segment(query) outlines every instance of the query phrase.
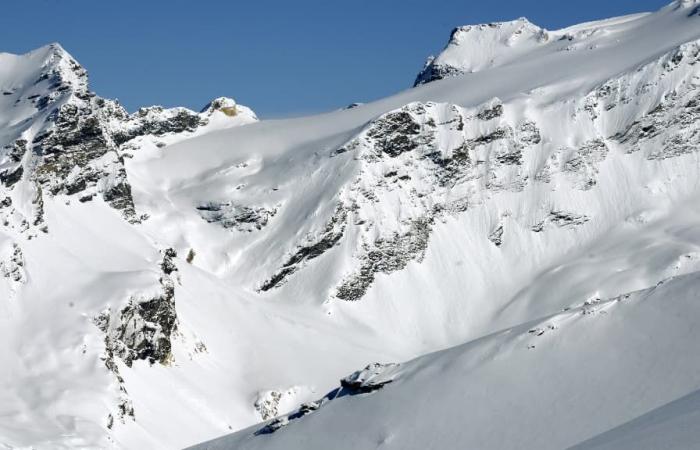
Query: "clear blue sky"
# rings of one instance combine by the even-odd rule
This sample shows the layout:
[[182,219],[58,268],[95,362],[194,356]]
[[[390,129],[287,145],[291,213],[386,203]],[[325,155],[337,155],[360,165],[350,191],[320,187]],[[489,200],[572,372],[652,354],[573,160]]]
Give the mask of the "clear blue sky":
[[671,0],[298,0],[168,0],[12,0],[1,4],[0,11],[0,51],[22,53],[50,42],[59,41],[89,72],[93,90],[103,97],[118,98],[130,111],[144,105],[186,106],[197,110],[212,98],[225,95],[251,107],[262,117],[277,117],[318,112],[379,98],[409,87],[427,56],[440,50],[445,45],[452,27],[465,24],[509,20],[524,16],[542,27],[554,29],[580,22],[613,16],[658,9]]

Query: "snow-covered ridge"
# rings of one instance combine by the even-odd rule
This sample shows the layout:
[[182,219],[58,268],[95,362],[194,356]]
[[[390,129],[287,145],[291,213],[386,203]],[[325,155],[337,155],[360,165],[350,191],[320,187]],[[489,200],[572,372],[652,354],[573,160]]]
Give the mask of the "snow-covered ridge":
[[511,60],[519,57],[536,47],[546,43],[551,39],[547,31],[531,23],[525,17],[514,21],[475,25],[462,26],[453,30],[446,48],[436,57],[430,57],[427,61],[424,68],[416,77],[415,86],[438,79],[482,70],[504,64]]
[[7,62],[0,108],[7,124],[0,135],[0,179],[9,189],[18,183],[18,189],[33,197],[31,207],[15,206],[17,226],[25,230],[33,225],[45,230],[40,206],[45,193],[79,195],[81,201],[89,201],[98,193],[115,208],[122,210],[125,217],[134,222],[140,220],[134,208],[123,162],[134,147],[128,142],[144,136],[159,146],[206,131],[254,122],[258,119],[250,109],[236,104],[232,99],[220,98],[209,103],[200,114],[184,108],[165,109],[161,107],[142,108],[132,115],[115,101],[98,97],[88,89],[87,72],[58,44],[52,44],[22,56],[1,55]]
[[[644,13],[575,25],[561,30],[549,31],[534,25],[525,18],[521,18],[514,21],[462,26],[453,30],[446,46],[437,56],[430,56],[421,72],[417,75],[414,86],[445,78],[477,72],[487,69],[506,65],[514,61],[546,52],[559,51],[593,51],[605,44],[605,41],[616,34],[627,32],[643,23],[650,14]],[[676,0],[660,11],[686,11],[689,16],[696,15],[696,0]]]
[[[583,97],[564,98],[546,107],[525,109],[521,102],[504,104],[497,98],[474,108],[463,108],[458,105],[416,102],[387,113],[372,121],[355,137],[331,153],[330,157],[348,160],[350,154],[356,164],[356,179],[338,191],[335,210],[285,256],[280,257],[279,269],[259,286],[264,292],[279,288],[315,259],[332,250],[343,239],[346,254],[336,275],[326,276],[331,299],[358,300],[365,295],[377,276],[403,270],[411,261],[423,261],[435,223],[480,205],[489,205],[491,199],[508,191],[528,205],[528,212],[504,208],[500,217],[492,218],[486,235],[499,248],[514,230],[541,233],[559,228],[588,233],[601,232],[599,217],[608,206],[603,198],[585,200],[586,206],[575,208],[554,196],[538,205],[528,203],[548,190],[601,191],[597,186],[601,168],[611,164],[630,168],[638,163],[649,164],[621,156],[643,150],[645,160],[663,160],[693,152],[698,142],[694,122],[698,115],[693,98],[698,94],[696,88],[688,82],[695,74],[697,43],[691,42],[639,68],[636,72],[611,79]],[[640,92],[653,92],[650,97],[640,97]]]

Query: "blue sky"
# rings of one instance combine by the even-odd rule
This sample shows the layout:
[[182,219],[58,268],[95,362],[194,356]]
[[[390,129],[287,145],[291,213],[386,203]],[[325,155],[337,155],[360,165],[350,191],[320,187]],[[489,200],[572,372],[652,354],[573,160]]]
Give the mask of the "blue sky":
[[379,98],[409,87],[426,57],[444,47],[452,27],[465,24],[509,20],[524,16],[542,27],[554,29],[589,20],[658,9],[671,0],[500,0],[496,1],[440,0],[251,0],[245,1],[203,0],[120,0],[108,1],[76,0],[19,0],[2,3],[0,26],[0,51],[22,53],[50,42],[58,41],[89,70],[93,90],[103,97],[118,98],[130,111],[144,105],[186,106],[197,110],[214,97],[225,95],[251,107],[262,117],[280,117],[318,112]]

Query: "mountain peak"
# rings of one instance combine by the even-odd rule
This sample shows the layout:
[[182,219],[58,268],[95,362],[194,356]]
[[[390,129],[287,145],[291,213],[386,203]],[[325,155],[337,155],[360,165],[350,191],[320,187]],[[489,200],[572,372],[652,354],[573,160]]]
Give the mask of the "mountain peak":
[[450,76],[475,72],[503,64],[517,57],[526,51],[549,41],[549,33],[545,30],[523,17],[515,20],[457,27],[452,32],[448,43],[444,50],[436,57],[430,57],[416,79],[415,86]]
[[42,49],[44,49],[52,54],[59,56],[70,56],[63,46],[60,43],[56,42],[52,42],[41,48]]
[[679,8],[689,7],[691,6],[700,5],[700,0],[675,0],[671,5],[675,6]]
[[41,72],[37,82],[47,80],[51,87],[61,89],[68,87],[74,92],[81,95],[86,95],[88,91],[88,76],[87,72],[77,61],[72,55],[65,50],[61,44],[56,41],[26,54],[30,57],[36,55],[40,58],[41,64]]
[[698,15],[700,11],[700,0],[676,0],[667,7],[674,9],[672,10],[693,9],[687,14],[689,17]]

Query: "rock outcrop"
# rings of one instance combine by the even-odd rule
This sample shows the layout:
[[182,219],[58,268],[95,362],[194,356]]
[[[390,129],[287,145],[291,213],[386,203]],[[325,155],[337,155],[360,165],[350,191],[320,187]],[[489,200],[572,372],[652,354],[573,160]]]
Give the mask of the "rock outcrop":
[[[10,142],[0,142],[0,189],[11,190],[22,180],[31,185],[36,194],[38,206],[46,195],[76,196],[81,202],[91,201],[98,195],[131,223],[139,223],[144,217],[136,212],[124,159],[140,146],[131,142],[138,138],[147,138],[162,146],[160,139],[171,136],[181,139],[208,125],[218,113],[241,124],[257,120],[253,112],[227,98],[214,99],[200,114],[185,108],[165,108],[156,106],[140,109],[131,115],[116,101],[98,97],[88,89],[87,71],[56,43],[41,50],[46,53],[44,63],[33,85],[24,96],[9,90],[9,95],[17,96],[16,105],[30,103],[35,111],[22,121],[25,125]],[[36,211],[32,220],[37,227],[44,226],[40,216],[41,211]]]

